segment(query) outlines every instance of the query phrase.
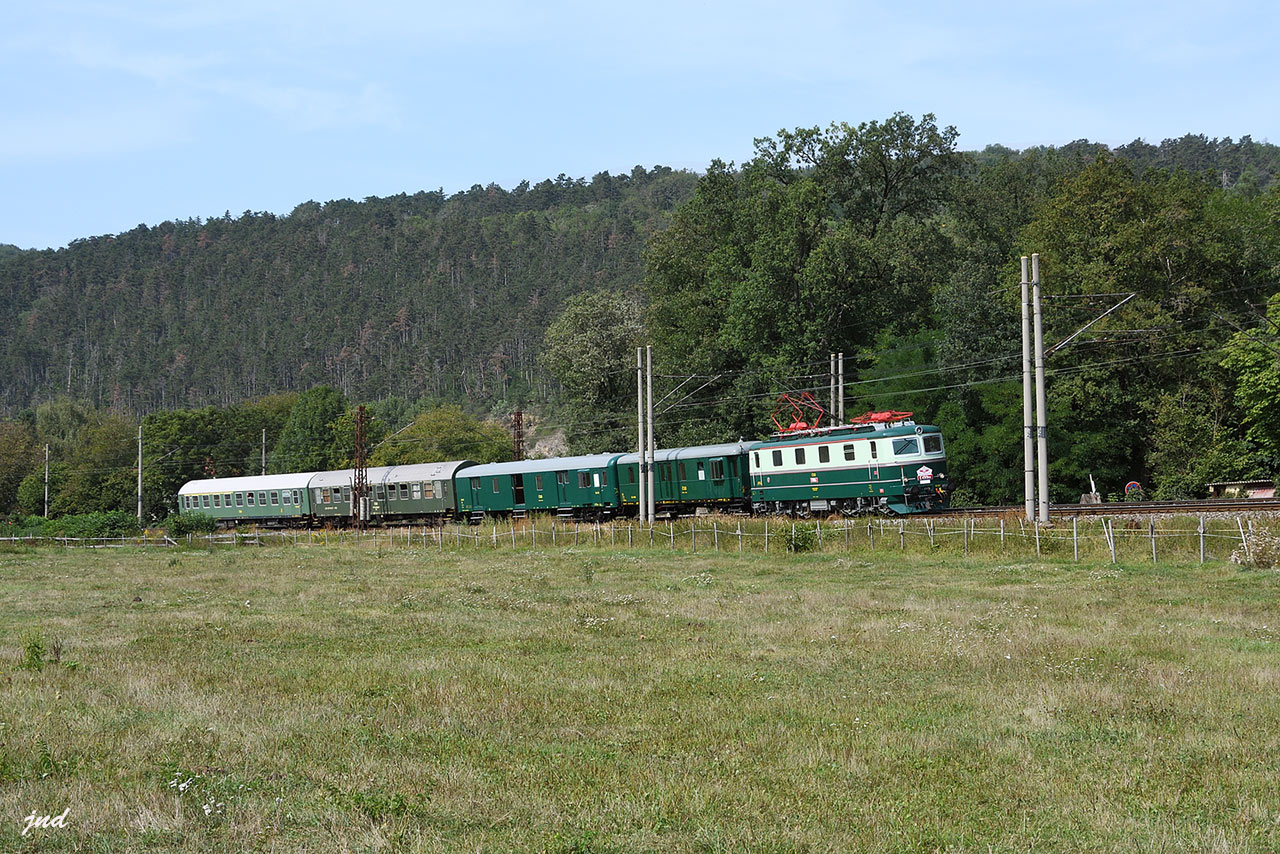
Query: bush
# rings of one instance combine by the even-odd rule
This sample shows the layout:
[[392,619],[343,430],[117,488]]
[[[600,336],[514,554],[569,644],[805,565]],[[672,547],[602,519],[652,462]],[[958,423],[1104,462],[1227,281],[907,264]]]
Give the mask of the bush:
[[1280,563],[1280,537],[1265,529],[1260,528],[1245,535],[1245,541],[1232,552],[1229,559],[1232,563],[1245,567],[1257,569],[1275,569]]
[[136,516],[126,511],[108,511],[66,516],[44,522],[41,532],[44,536],[55,537],[90,538],[138,536],[142,531]]
[[217,528],[216,518],[206,514],[195,512],[188,512],[169,516],[163,524],[169,536],[175,538],[184,537],[190,534],[206,534],[211,533]]
[[794,553],[807,552],[816,548],[817,544],[816,525],[798,522],[785,536],[787,550]]

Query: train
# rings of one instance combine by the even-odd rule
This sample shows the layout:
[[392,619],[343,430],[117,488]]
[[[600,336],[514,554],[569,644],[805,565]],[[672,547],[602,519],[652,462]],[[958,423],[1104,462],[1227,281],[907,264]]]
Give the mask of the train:
[[[210,515],[222,526],[340,526],[359,520],[373,524],[481,523],[487,517],[523,517],[534,512],[582,520],[604,520],[639,516],[641,456],[633,451],[483,464],[468,460],[366,468],[367,496],[358,503],[353,496],[357,471],[345,470],[190,480],[179,489],[179,510]],[[938,427],[914,423],[909,412],[868,413],[841,425],[815,427],[798,421],[762,440],[656,450],[653,459],[653,493],[656,515],[661,518],[703,513],[780,514],[796,517],[829,514],[908,515],[946,510],[951,492],[943,437]]]

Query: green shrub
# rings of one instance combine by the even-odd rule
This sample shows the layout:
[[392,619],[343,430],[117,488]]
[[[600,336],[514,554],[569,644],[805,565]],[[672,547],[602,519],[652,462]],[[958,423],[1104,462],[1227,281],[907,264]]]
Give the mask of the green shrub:
[[117,537],[137,536],[142,532],[136,516],[126,511],[108,511],[65,516],[45,522],[41,532],[44,536],[82,538]]
[[818,543],[815,525],[806,523],[798,523],[793,525],[790,531],[786,533],[785,538],[787,550],[794,553],[808,552],[816,548]]
[[208,534],[216,530],[217,523],[215,518],[206,514],[195,512],[188,512],[168,516],[163,525],[170,537],[184,537],[190,534]]
[[23,644],[23,656],[20,665],[22,669],[39,671],[44,667],[47,651],[47,647],[43,635],[38,632],[34,632],[24,637]]

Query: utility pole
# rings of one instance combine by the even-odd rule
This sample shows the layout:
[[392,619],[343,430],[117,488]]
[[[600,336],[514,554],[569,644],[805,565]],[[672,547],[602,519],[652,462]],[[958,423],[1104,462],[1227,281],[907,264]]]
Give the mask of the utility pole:
[[645,431],[643,354],[641,347],[637,347],[637,366],[636,370],[637,386],[637,408],[638,490],[637,496],[638,506],[638,520],[643,524],[647,517],[646,492],[645,488],[646,458]]
[[647,519],[651,525],[656,518],[656,505],[654,489],[654,473],[655,453],[653,413],[652,364],[652,350],[651,345],[646,345],[647,405],[647,495],[648,502]]
[[142,480],[142,426],[140,422],[138,429],[137,440],[138,447],[137,478],[137,515],[140,525],[143,517]]
[[1032,257],[1032,282],[1034,310],[1035,360],[1038,463],[1039,477],[1038,481],[1039,493],[1039,521],[1046,524],[1049,520],[1049,495],[1047,429],[1047,405],[1045,383],[1044,347],[1039,262],[1039,256],[1036,252]]
[[47,520],[49,511],[49,444],[46,443],[44,450],[44,516]]
[[843,424],[845,420],[844,403],[844,355],[842,351],[838,355],[838,386],[837,409],[837,424]]
[[262,428],[261,447],[261,474],[265,476],[266,472],[266,428]]
[[1034,522],[1036,515],[1035,501],[1034,438],[1033,411],[1032,407],[1031,334],[1028,258],[1022,255],[1021,262],[1022,359],[1023,395],[1024,496],[1026,519]]

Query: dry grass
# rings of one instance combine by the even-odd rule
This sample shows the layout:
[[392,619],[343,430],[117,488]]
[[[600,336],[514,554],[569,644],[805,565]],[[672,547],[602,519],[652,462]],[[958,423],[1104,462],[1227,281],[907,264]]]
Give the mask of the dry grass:
[[[1279,576],[1227,566],[1047,562],[891,552],[789,556],[584,550],[369,549],[330,545],[211,552],[0,550],[0,848],[5,850],[608,851],[1070,850],[1267,851],[1280,848]],[[21,831],[28,813],[55,814],[70,806],[66,829]]]

